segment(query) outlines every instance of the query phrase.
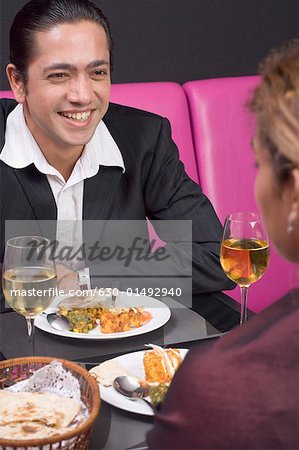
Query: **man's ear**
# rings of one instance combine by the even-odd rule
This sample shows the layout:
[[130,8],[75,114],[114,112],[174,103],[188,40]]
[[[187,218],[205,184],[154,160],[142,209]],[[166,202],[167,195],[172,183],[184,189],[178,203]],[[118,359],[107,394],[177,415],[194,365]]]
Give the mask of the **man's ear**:
[[15,65],[10,63],[11,64],[8,64],[6,68],[6,72],[11,88],[14,93],[15,98],[18,103],[24,103],[25,99],[25,89],[24,82],[21,77],[16,68]]

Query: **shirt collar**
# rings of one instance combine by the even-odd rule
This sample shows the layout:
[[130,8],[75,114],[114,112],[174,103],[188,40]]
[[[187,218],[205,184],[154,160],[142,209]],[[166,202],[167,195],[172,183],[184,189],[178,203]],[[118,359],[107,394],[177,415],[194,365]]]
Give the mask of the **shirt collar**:
[[[57,175],[58,171],[48,163],[37,144],[25,122],[23,111],[23,107],[20,103],[8,116],[7,121],[4,146],[0,155],[0,159],[11,167],[18,169],[24,168],[33,163],[40,172],[49,175]],[[89,178],[95,175],[98,171],[100,165],[107,166],[119,166],[125,173],[125,168],[122,154],[105,124],[102,120],[97,127],[91,140],[87,143],[81,156],[77,162],[75,168],[80,171],[83,178]]]

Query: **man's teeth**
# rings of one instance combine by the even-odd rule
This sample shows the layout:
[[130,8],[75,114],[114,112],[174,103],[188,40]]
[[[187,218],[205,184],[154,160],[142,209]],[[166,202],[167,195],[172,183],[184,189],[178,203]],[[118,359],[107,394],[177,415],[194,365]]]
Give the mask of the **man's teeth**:
[[80,121],[84,121],[88,119],[91,113],[91,111],[87,112],[79,113],[62,113],[62,115],[69,118],[70,119],[72,119]]

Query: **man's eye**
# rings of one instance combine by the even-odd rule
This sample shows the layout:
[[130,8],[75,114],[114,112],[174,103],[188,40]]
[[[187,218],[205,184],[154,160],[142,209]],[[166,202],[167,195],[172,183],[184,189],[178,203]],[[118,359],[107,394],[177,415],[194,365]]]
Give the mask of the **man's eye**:
[[107,73],[108,72],[102,69],[98,69],[94,71],[93,74],[95,77],[99,78],[105,76]]
[[53,73],[49,75],[49,78],[52,79],[63,79],[68,77],[69,76],[65,73]]

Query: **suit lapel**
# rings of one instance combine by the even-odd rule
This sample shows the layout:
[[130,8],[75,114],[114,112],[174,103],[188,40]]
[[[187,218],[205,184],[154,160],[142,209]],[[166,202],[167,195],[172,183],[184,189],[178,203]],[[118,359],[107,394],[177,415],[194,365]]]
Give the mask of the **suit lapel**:
[[[114,201],[115,193],[119,185],[122,174],[121,168],[115,167],[100,166],[99,172],[94,177],[86,179],[84,183],[83,217],[83,241],[87,247],[92,247],[97,241],[99,244],[102,242],[107,222],[111,217]],[[98,221],[95,225],[94,221]]]
[[113,207],[113,202],[115,194],[122,176],[122,172],[121,168],[117,167],[100,166],[99,172],[94,177],[86,179],[84,183],[83,217],[86,220],[105,220],[110,218]]
[[[113,206],[113,199],[122,175],[121,169],[117,167],[111,167],[101,166],[98,174],[91,178],[86,179],[84,182],[83,219],[88,220],[100,220],[109,219]],[[36,220],[56,220],[57,216],[57,210],[54,198],[46,176],[42,174],[32,165],[21,170],[13,169],[13,170],[24,190],[34,212]]]
[[36,234],[36,233],[54,240],[56,236],[56,226],[57,210],[55,200],[53,196],[51,188],[45,175],[41,174],[33,164],[21,170],[16,169],[12,169],[18,179],[33,210],[33,217],[28,224],[31,233]]
[[57,210],[55,200],[53,196],[51,188],[45,175],[40,173],[32,163],[31,165],[21,170],[13,169],[13,170],[24,190],[34,212],[35,218],[38,220],[56,220],[57,216]]

